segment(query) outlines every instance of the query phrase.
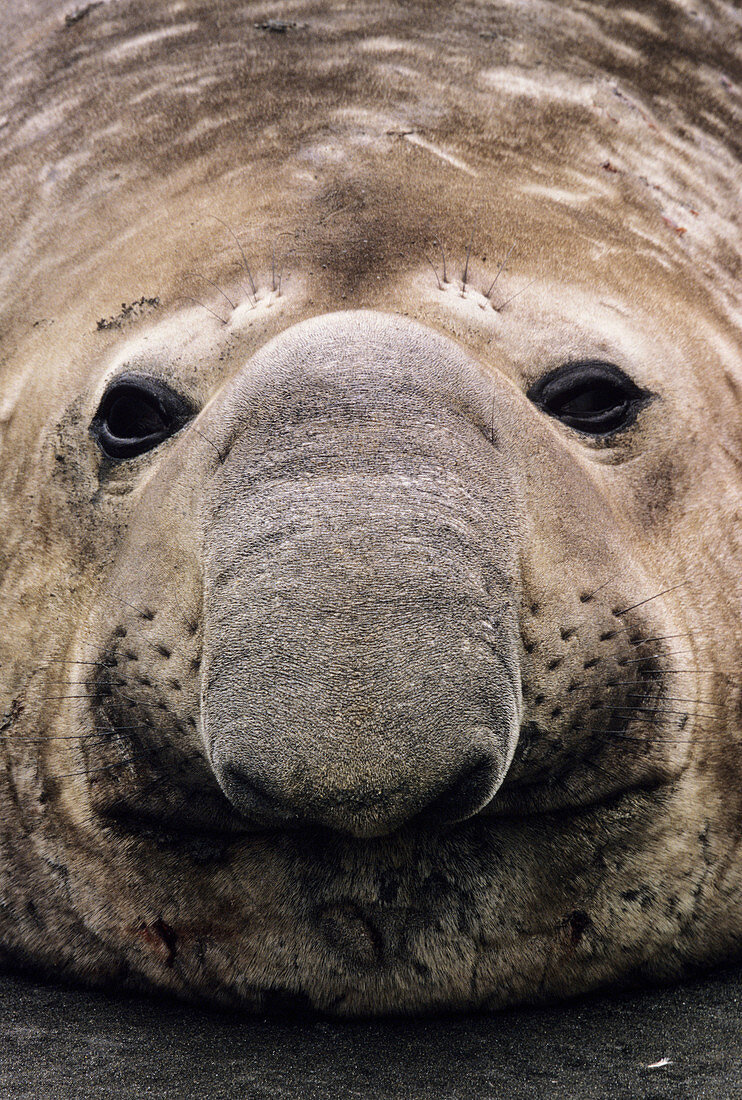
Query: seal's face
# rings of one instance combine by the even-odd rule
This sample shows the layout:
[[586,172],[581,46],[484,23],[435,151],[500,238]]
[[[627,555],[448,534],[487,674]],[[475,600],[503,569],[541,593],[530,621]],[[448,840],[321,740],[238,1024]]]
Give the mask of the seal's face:
[[[116,782],[98,782],[93,799],[101,811],[155,820],[183,806],[188,820],[205,797],[203,817],[235,810],[243,828],[294,830],[320,826],[357,838],[387,836],[404,827],[441,829],[510,803],[544,810],[570,803],[568,775],[584,803],[662,783],[674,772],[652,753],[627,747],[665,707],[668,622],[651,607],[632,609],[643,580],[622,557],[610,508],[581,469],[571,474],[565,507],[580,531],[562,534],[534,515],[534,495],[553,497],[564,478],[564,459],[549,441],[549,415],[595,443],[628,433],[653,397],[613,363],[574,360],[545,374],[524,396],[500,374],[489,372],[465,348],[410,320],[361,310],[322,316],[290,327],[250,359],[201,414],[193,401],[142,365],[110,371],[93,423],[102,492],[114,475],[144,481],[132,513],[132,532],[117,557],[113,583],[84,628],[83,649],[96,642],[98,663],[85,671],[88,767]],[[140,798],[141,776],[129,764],[167,773],[149,797]],[[172,781],[174,752],[186,786]]]
[[[365,310],[326,314],[292,324],[239,361],[206,401],[180,378],[185,329],[203,342],[203,317],[182,313],[120,348],[76,416],[99,494],[125,523],[126,532],[74,644],[73,706],[80,737],[87,813],[134,865],[167,855],[169,882],[178,882],[178,905],[157,915],[184,961],[192,950],[192,907],[217,963],[191,962],[197,989],[258,999],[277,987],[344,1011],[501,1001],[521,991],[531,995],[556,950],[556,980],[593,966],[595,893],[612,917],[615,906],[632,911],[619,951],[667,938],[685,917],[663,837],[689,752],[688,723],[712,729],[718,713],[697,703],[682,656],[685,632],[666,602],[667,577],[648,573],[627,542],[619,495],[632,493],[632,464],[657,464],[671,396],[652,372],[631,370],[622,347],[595,343],[580,324],[573,354],[531,376],[512,374],[519,345],[503,324],[484,362],[468,345],[408,318]],[[535,961],[502,942],[552,912]],[[259,302],[237,309],[216,342],[239,341]],[[483,953],[486,964],[473,993],[462,991],[461,980]],[[659,887],[635,870],[651,858]],[[224,975],[224,957],[238,960],[235,980]],[[670,914],[657,929],[657,905]],[[608,858],[629,866],[605,870]]]
[[[609,980],[677,973],[684,965],[731,953],[741,932],[739,719],[739,391],[735,322],[668,229],[638,202],[604,210],[604,164],[593,206],[533,184],[546,146],[531,133],[519,155],[501,164],[480,134],[477,98],[467,119],[477,166],[376,116],[332,110],[346,138],[331,148],[296,123],[284,158],[256,149],[247,196],[226,171],[201,179],[196,160],[163,181],[158,205],[137,204],[123,238],[83,235],[59,321],[33,330],[17,354],[22,381],[6,400],[2,664],[8,761],[3,818],[7,830],[3,942],[13,954],[93,980],[111,979],[259,1009],[288,1001],[343,1013],[489,1006],[576,992]],[[239,229],[254,218],[292,246],[289,260],[251,268],[213,210]],[[115,318],[113,305],[155,270],[164,307],[148,294]],[[428,226],[432,209],[447,231],[446,257]],[[91,336],[88,312],[98,302],[104,316]],[[190,241],[182,226],[197,212],[201,228]],[[520,261],[505,262],[514,236]],[[431,157],[411,173],[409,156]]]

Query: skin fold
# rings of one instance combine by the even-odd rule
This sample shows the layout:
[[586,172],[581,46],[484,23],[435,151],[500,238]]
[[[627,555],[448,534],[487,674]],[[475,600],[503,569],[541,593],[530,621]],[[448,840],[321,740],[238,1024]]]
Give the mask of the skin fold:
[[[35,0],[4,14],[0,106],[0,737],[0,958],[10,967],[260,1011],[300,1006],[343,1015],[483,1008],[560,998],[609,984],[667,980],[739,954],[742,937],[741,559],[740,54],[741,15],[733,4],[430,3],[276,4],[112,1],[68,9]],[[633,413],[616,430],[593,435],[560,419],[547,402],[565,369],[588,374],[596,363],[630,381]],[[172,431],[143,453],[112,457],[101,440],[123,392],[172,409]]]

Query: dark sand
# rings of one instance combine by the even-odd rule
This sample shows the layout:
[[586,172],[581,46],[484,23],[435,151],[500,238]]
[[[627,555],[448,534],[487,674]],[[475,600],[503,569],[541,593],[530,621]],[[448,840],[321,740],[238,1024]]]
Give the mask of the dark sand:
[[[471,1016],[429,1020],[337,1023],[313,1019],[267,1020],[211,1013],[174,1004],[111,996],[38,984],[16,977],[0,977],[0,1095],[3,1100],[77,1100],[138,1097],[261,1100],[347,1100],[411,1100],[489,1098],[547,1100],[734,1100],[742,1097],[742,969],[738,968],[669,989],[597,996],[548,1009],[513,1010],[489,1017]],[[646,1068],[667,1057],[671,1065]]]

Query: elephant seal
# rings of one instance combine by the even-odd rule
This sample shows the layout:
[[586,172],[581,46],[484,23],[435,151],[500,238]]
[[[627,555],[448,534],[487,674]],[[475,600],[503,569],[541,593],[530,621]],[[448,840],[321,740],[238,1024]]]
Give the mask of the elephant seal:
[[253,4],[123,0],[68,9],[40,0],[3,14],[6,50],[0,87],[2,298],[0,933],[4,962],[70,978],[261,1010],[302,1005],[341,1015],[482,1008],[562,997],[604,985],[671,978],[739,953],[742,925],[741,573],[740,120],[739,11],[719,0],[626,5],[539,2],[337,7],[301,0],[269,15]]

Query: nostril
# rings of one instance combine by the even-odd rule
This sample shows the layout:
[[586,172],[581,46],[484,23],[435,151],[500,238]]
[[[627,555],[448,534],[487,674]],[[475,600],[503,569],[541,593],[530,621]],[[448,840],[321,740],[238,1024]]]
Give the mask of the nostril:
[[498,755],[488,753],[465,765],[452,783],[417,815],[419,821],[429,824],[452,824],[469,818],[485,807],[497,791],[505,771],[504,762]]

